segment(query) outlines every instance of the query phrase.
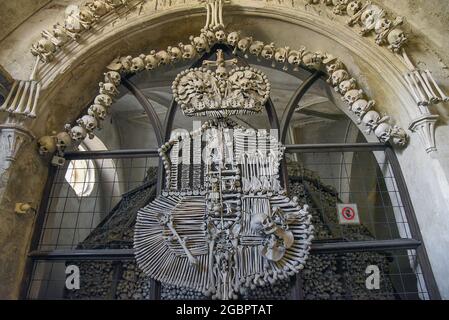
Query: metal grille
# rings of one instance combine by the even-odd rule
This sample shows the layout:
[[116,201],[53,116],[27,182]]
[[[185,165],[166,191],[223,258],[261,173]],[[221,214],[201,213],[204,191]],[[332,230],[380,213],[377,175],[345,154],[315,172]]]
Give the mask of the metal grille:
[[[71,161],[88,161],[92,162],[93,175],[83,175],[82,172],[69,171],[69,175],[77,175],[82,176],[70,185],[67,179],[68,160],[65,166],[58,169],[55,176],[51,192],[48,198],[48,204],[38,249],[43,251],[59,249],[116,248],[131,247],[132,234],[122,234],[116,227],[120,225],[125,229],[133,223],[134,213],[132,212],[125,216],[120,213],[125,205],[127,210],[137,210],[148,202],[155,193],[157,165],[157,160],[147,157],[114,159],[110,158],[94,159],[75,159]],[[85,185],[90,184],[90,194],[78,196],[75,191],[79,185]]]
[[[422,270],[422,255],[418,254],[420,241],[415,241],[407,219],[410,215],[397,181],[397,175],[385,148],[377,146],[370,148],[353,149],[314,148],[287,146],[287,165],[290,197],[297,196],[300,202],[309,204],[316,231],[316,239],[312,248],[312,255],[297,283],[297,288],[292,292],[289,283],[272,292],[260,291],[249,292],[243,299],[285,298],[297,298],[296,290],[302,299],[426,299],[430,297],[425,280],[427,276]],[[157,153],[153,150],[141,151],[102,153],[74,153],[68,155],[68,160],[88,159],[94,161],[96,176],[92,194],[86,197],[78,197],[65,179],[68,164],[58,169],[54,177],[45,213],[45,222],[37,249],[31,255],[34,260],[28,298],[105,299],[147,299],[151,297],[152,282],[136,268],[132,250],[132,234],[136,211],[146,203],[152,200],[157,192],[156,175]],[[362,224],[353,226],[343,226],[338,223],[336,203],[354,203],[358,205]],[[82,288],[74,292],[64,290],[65,268],[69,263],[80,266]],[[366,267],[376,265],[380,271],[380,290],[368,290],[365,285]],[[186,299],[205,298],[201,294],[184,290],[180,292],[163,286],[161,299],[181,298]],[[78,206],[68,205],[72,198],[79,200]],[[101,189],[100,184],[111,186],[108,193]],[[48,239],[48,231],[58,235]],[[109,174],[98,174],[103,170]],[[65,243],[59,239],[69,239]]]

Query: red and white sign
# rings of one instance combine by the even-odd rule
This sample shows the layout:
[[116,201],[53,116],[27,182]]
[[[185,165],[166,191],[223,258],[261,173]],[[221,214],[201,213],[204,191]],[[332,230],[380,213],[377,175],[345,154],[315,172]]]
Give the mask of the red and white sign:
[[339,223],[342,224],[360,224],[360,221],[358,213],[357,205],[355,204],[337,204],[337,212],[339,219]]

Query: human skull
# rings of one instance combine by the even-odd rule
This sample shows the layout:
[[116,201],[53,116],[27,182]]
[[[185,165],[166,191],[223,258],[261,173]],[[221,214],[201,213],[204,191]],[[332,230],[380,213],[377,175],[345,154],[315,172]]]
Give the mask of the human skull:
[[288,48],[284,48],[280,47],[281,48],[277,48],[275,51],[274,57],[275,61],[282,64],[285,63],[285,62],[287,58]]
[[361,119],[366,113],[367,112],[374,107],[375,103],[374,101],[368,101],[364,99],[360,99],[353,103],[351,110],[354,113]]
[[225,67],[218,67],[215,73],[218,80],[226,80],[228,76],[228,73]]
[[38,140],[39,152],[40,155],[45,155],[49,153],[51,154],[55,152],[56,150],[56,142],[54,136],[43,136]]
[[88,132],[92,132],[94,130],[98,127],[98,122],[94,116],[89,115],[85,115],[80,119],[78,119],[77,123],[86,129]]
[[274,43],[269,44],[265,45],[261,53],[261,55],[264,59],[269,60],[271,60],[273,58],[274,54],[275,46],[274,48]]
[[72,139],[69,133],[64,131],[59,133],[56,136],[56,144],[57,148],[60,153],[64,153],[66,149],[72,145]]
[[234,47],[237,46],[238,42],[240,38],[240,36],[239,32],[235,31],[228,34],[227,41],[229,45],[234,46]]
[[377,127],[379,123],[381,118],[378,112],[373,110],[372,110],[370,111],[369,111],[363,116],[362,121],[368,128],[368,132],[370,132],[372,131]]
[[143,70],[145,67],[144,61],[142,57],[143,56],[138,56],[140,57],[136,57],[131,60],[131,66],[130,71],[134,73]]
[[131,71],[131,69],[133,65],[133,58],[130,56],[124,56],[126,57],[121,57],[120,60],[121,67],[122,69],[127,71]]
[[256,57],[260,55],[264,46],[264,43],[260,41],[254,41],[249,48],[249,52]]
[[209,44],[209,46],[213,46],[217,41],[217,39],[214,32],[210,30],[206,30],[208,31],[204,32],[204,35],[207,40]]
[[121,82],[121,77],[119,73],[115,71],[109,71],[105,73],[104,74],[106,83],[110,83],[117,87]]
[[304,61],[303,62],[308,68],[318,70],[321,66],[323,60],[323,56],[322,53],[318,52],[312,53],[314,52],[308,52],[304,54],[303,55],[302,60]]
[[252,37],[245,37],[239,40],[237,45],[238,49],[245,53],[249,48],[252,42]]
[[347,5],[347,9],[346,10],[349,16],[353,16],[360,11],[362,7],[362,3],[361,2],[357,0],[358,1],[352,1]]
[[167,49],[170,56],[170,58],[171,62],[175,63],[181,60],[182,58],[182,54],[183,54],[180,48],[175,46],[176,47],[173,47],[169,46],[168,49]]
[[226,41],[227,37],[226,32],[223,30],[219,30],[215,32],[215,36],[217,41],[221,43],[224,43]]
[[84,8],[80,10],[79,15],[79,19],[80,21],[86,29],[88,29],[93,21],[95,20],[95,18],[92,12],[88,8]]
[[350,0],[332,0],[332,4],[334,5],[333,12],[335,14],[341,15],[344,14],[345,11]]
[[106,83],[100,82],[99,84],[100,88],[99,92],[101,93],[99,94],[104,94],[108,95],[113,96],[118,94],[118,91],[116,87],[113,83]]
[[81,141],[85,139],[87,135],[87,132],[85,128],[81,126],[78,125],[71,128],[69,133],[72,139],[72,140],[80,142]]
[[385,143],[389,141],[391,136],[391,129],[392,131],[391,125],[385,122],[384,123],[380,123],[374,131],[374,132],[376,136],[381,142]]
[[380,19],[381,19],[384,14],[384,10],[379,7],[375,5],[371,5],[362,13],[361,17],[361,21],[363,26],[363,32],[365,32],[371,30],[375,27],[376,22]]
[[333,62],[326,65],[326,70],[328,74],[328,75],[332,76],[333,73],[338,70],[346,70],[346,68],[344,64],[339,60],[337,59],[335,59],[332,61]]
[[349,90],[356,89],[357,85],[356,80],[352,78],[351,79],[343,81],[342,81],[338,87],[338,91],[343,95],[345,95]]
[[183,52],[182,57],[183,59],[188,60],[189,60],[195,57],[197,54],[196,50],[194,46],[190,44],[184,45],[181,42],[179,45],[182,49]]
[[407,40],[407,37],[405,33],[402,29],[394,29],[389,33],[387,38],[389,45],[389,47],[392,51],[397,52],[399,51]]
[[295,50],[291,50],[288,55],[287,62],[293,66],[294,66],[294,70],[296,71],[301,63],[301,54],[299,51]]
[[201,36],[193,37],[192,35],[191,40],[192,45],[195,47],[195,48],[197,52],[203,52],[208,50],[209,48],[207,40],[204,36],[200,35]]
[[100,17],[106,14],[109,10],[109,8],[104,1],[100,1],[96,0],[88,4],[88,6],[91,10],[95,16]]
[[42,38],[36,43],[35,48],[39,53],[51,53],[55,52],[56,48],[54,44],[49,40],[44,38]]
[[106,107],[110,107],[112,104],[112,98],[109,96],[105,94],[100,94],[96,96],[94,100],[94,104],[98,104],[102,105]]
[[396,144],[400,146],[404,146],[406,145],[408,140],[408,136],[405,130],[395,125],[392,129],[391,132],[391,136],[394,144]]
[[346,70],[342,69],[340,69],[333,72],[331,78],[332,85],[336,87],[337,86],[343,81],[348,80],[349,78],[349,74]]
[[107,111],[105,107],[101,105],[95,104],[94,104],[89,107],[88,112],[89,115],[94,117],[100,120],[105,120],[107,113]]
[[167,65],[171,63],[171,58],[167,51],[163,50],[160,51],[156,53],[156,55],[158,58],[160,66],[161,65]]
[[146,55],[144,60],[145,68],[148,70],[152,70],[156,68],[159,64],[159,59],[155,54],[154,52],[149,55]]
[[390,28],[392,23],[391,20],[385,18],[381,18],[376,22],[375,27],[374,29],[376,34],[379,34],[385,31]]
[[252,84],[251,80],[245,77],[239,81],[240,87],[243,91],[247,92],[248,91],[252,88]]
[[363,98],[363,90],[353,89],[354,90],[350,90],[344,95],[343,99],[349,106],[353,106],[351,105],[358,100]]

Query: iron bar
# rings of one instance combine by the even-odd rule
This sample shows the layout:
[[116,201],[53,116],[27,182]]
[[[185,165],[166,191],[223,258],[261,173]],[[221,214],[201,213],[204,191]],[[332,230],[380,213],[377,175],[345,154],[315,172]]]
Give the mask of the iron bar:
[[286,107],[282,117],[281,124],[281,131],[280,140],[284,145],[286,141],[287,132],[290,120],[298,105],[298,104],[305,94],[316,81],[323,75],[323,71],[315,71],[310,77],[303,82],[301,84],[293,95]]
[[374,151],[382,151],[387,150],[388,146],[382,143],[355,143],[351,144],[310,144],[290,145],[286,145],[286,153],[317,153],[340,152],[352,152],[365,151],[369,152]]
[[[348,252],[397,250],[406,249],[416,249],[421,245],[420,241],[412,239],[396,239],[392,240],[353,241],[323,242],[312,243],[311,254],[323,254]],[[29,254],[29,257],[34,260],[113,260],[134,260],[134,249],[97,249],[93,250],[64,250],[42,251],[34,251]]]
[[[391,166],[392,170],[405,211],[412,238],[422,241],[422,236],[416,216],[404,177],[398,160],[392,147],[391,146],[385,149],[386,156]],[[421,266],[423,275],[429,294],[431,300],[441,300],[441,298],[436,281],[434,277],[426,249],[423,243],[417,250],[417,255],[420,266]]]
[[162,137],[162,125],[156,112],[152,104],[138,87],[133,84],[130,80],[125,77],[122,81],[122,83],[134,96],[142,107],[146,113],[155,133],[157,141],[159,146],[163,144]]
[[160,156],[157,149],[123,149],[125,150],[103,151],[80,151],[66,152],[64,156],[66,160],[96,159],[105,159],[126,158],[130,158],[151,157],[155,158]]

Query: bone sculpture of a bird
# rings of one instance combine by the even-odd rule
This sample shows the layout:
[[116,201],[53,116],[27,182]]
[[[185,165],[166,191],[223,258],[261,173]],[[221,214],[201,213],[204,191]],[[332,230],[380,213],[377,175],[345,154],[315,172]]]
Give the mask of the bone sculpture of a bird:
[[206,61],[201,68],[190,69],[179,73],[172,86],[175,98],[186,116],[206,116],[213,118],[199,129],[189,133],[173,134],[171,139],[159,149],[164,163],[166,179],[162,194],[154,201],[139,211],[135,228],[134,243],[138,265],[149,276],[164,283],[196,290],[215,299],[235,299],[248,288],[270,284],[293,275],[303,268],[309,252],[313,233],[308,207],[300,208],[296,200],[290,200],[279,185],[279,165],[283,155],[284,148],[276,139],[265,131],[257,132],[237,125],[229,116],[239,114],[253,114],[261,111],[269,96],[270,85],[266,76],[258,70],[248,67],[237,67],[235,59],[225,61],[223,52],[218,49],[216,61]]

